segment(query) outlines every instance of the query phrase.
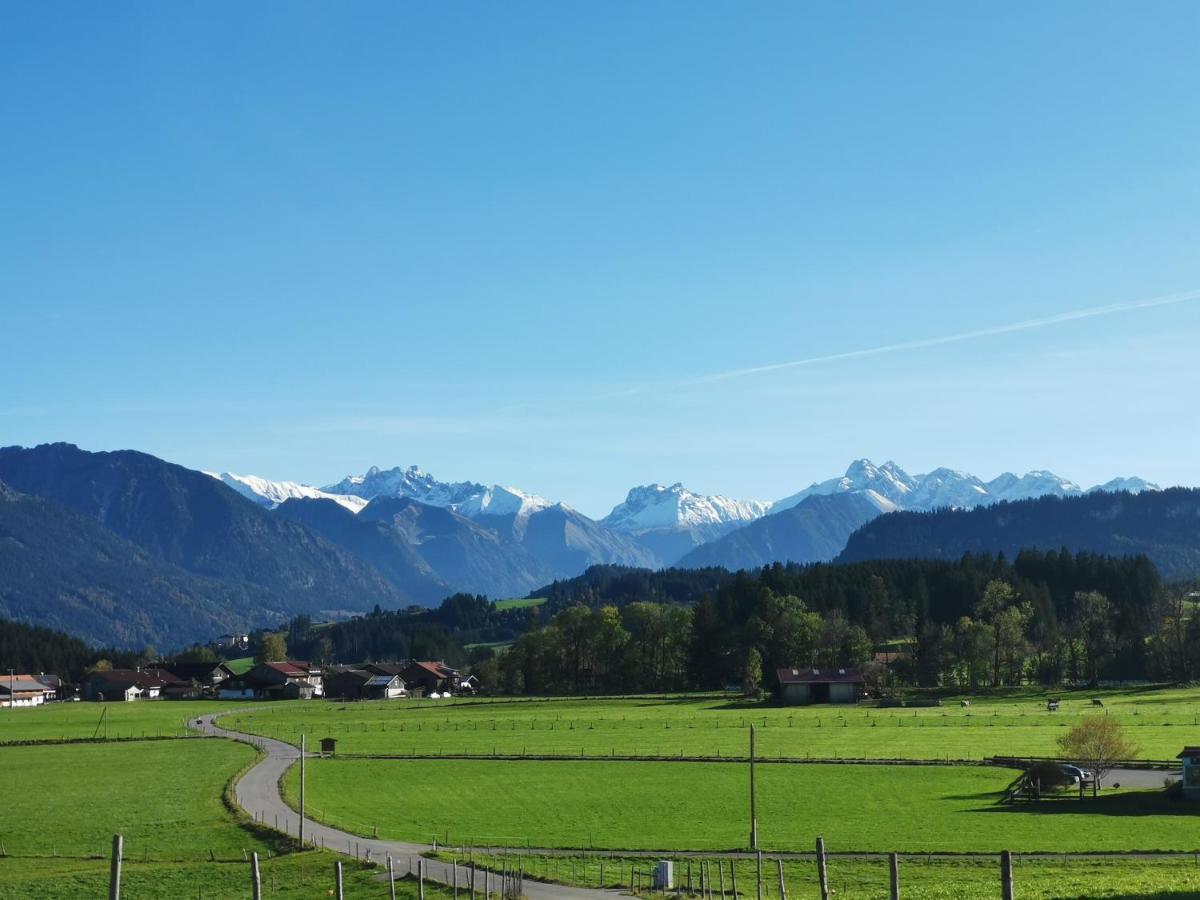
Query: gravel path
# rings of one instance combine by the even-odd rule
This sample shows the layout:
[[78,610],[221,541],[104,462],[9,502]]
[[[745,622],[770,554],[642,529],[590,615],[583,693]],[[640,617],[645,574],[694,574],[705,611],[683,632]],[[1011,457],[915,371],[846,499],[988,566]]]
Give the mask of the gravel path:
[[[191,726],[206,734],[240,741],[261,748],[267,756],[242,776],[235,788],[236,801],[241,808],[258,821],[271,826],[278,822],[278,829],[296,837],[299,833],[300,816],[282,800],[280,782],[285,773],[299,758],[299,751],[295,746],[274,739],[227,730],[216,725],[213,716],[204,716],[190,722]],[[433,848],[425,844],[367,838],[327,826],[304,817],[304,841],[345,855],[382,862],[391,855],[397,879],[416,872],[418,858]],[[523,893],[532,900],[610,900],[619,895],[619,891],[582,888],[536,882],[525,878]],[[425,877],[449,886],[454,882],[453,865],[438,860],[425,859]],[[459,887],[465,885],[466,870],[458,868]],[[477,887],[482,892],[483,872],[477,875]]]

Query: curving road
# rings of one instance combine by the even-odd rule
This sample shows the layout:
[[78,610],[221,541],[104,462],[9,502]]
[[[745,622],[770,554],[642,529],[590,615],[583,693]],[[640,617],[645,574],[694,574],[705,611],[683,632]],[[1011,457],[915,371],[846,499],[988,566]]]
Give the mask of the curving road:
[[[299,758],[299,748],[278,740],[224,729],[215,724],[213,714],[190,721],[190,725],[205,734],[240,741],[261,748],[267,755],[242,776],[234,788],[237,804],[255,820],[293,835],[299,834],[300,815],[285,803],[280,790],[282,776]],[[345,855],[382,862],[391,855],[397,879],[416,872],[417,860],[433,848],[425,844],[367,838],[324,825],[304,817],[304,841]],[[573,887],[532,881],[527,877],[524,883],[524,895],[534,900],[609,900],[618,895],[618,891]],[[425,877],[450,886],[455,876],[453,865],[437,860],[425,859]],[[466,885],[467,871],[460,865],[457,875],[460,888]],[[476,888],[482,893],[484,875],[478,872]]]

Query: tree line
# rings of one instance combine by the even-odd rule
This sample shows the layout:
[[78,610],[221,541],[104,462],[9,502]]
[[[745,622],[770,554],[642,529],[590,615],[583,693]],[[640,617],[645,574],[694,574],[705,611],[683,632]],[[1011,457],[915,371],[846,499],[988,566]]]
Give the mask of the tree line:
[[756,572],[742,572],[712,581],[698,597],[654,602],[635,598],[660,575],[678,585],[676,574],[602,568],[558,585],[550,593],[559,610],[529,630],[498,658],[481,662],[478,673],[485,684],[505,693],[612,692],[718,688],[743,683],[751,692],[772,687],[776,667],[863,668],[873,689],[885,692],[899,686],[980,688],[1019,684],[1151,679],[1186,681],[1200,674],[1200,616],[1186,591],[1165,589],[1146,557],[1117,558],[1063,551],[1024,551],[1011,561],[1002,556],[968,555],[957,561],[888,560],[848,565],[773,565]]

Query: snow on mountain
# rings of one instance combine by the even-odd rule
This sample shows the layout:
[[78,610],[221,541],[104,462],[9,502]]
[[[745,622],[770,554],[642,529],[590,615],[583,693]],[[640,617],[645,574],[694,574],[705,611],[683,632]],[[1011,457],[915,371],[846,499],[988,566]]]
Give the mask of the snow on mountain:
[[678,482],[667,487],[658,483],[631,488],[624,501],[616,506],[601,522],[614,530],[631,533],[649,529],[686,528],[749,522],[766,514],[771,508],[770,502],[737,500],[717,495],[702,495],[694,493]]
[[227,472],[222,473],[206,472],[210,476],[219,480],[249,499],[265,507],[272,508],[289,499],[298,498],[329,499],[357,514],[367,503],[367,499],[351,494],[328,493],[311,486],[289,481],[274,481],[251,475],[239,475]]
[[1014,501],[1049,495],[1056,496],[1078,496],[1084,492],[1080,486],[1051,472],[1043,470],[1035,470],[1020,476],[1006,472],[986,484],[987,491],[990,496],[987,502]]
[[408,497],[426,505],[442,507],[454,507],[487,490],[484,485],[470,482],[449,483],[440,481],[414,464],[407,468],[395,467],[384,471],[374,465],[362,476],[348,476],[338,483],[327,486],[322,490],[330,493],[356,495],[370,500],[378,496],[391,497]]
[[454,505],[454,509],[461,514],[473,518],[486,515],[526,517],[534,513],[552,506],[550,501],[538,496],[527,494],[515,488],[495,485],[480,493],[472,495],[460,503]]
[[907,508],[907,499],[917,487],[915,480],[891,460],[878,467],[866,458],[852,462],[844,476],[817,483],[797,493],[777,501],[773,506],[773,512],[795,506],[809,496],[853,492],[869,492],[891,508]]
[[[878,467],[865,458],[852,463],[843,476],[814,484],[804,490],[776,502],[771,511],[776,512],[795,506],[809,496],[845,493],[863,493],[885,512],[895,509],[919,511],[950,507],[969,508],[1005,501],[1014,501],[1046,496],[1079,496],[1085,492],[1078,484],[1045,470],[1035,470],[1022,475],[1006,472],[986,483],[968,472],[946,468],[935,469],[925,474],[911,476],[892,461]],[[1158,486],[1135,477],[1115,479],[1090,491],[1126,491],[1157,490]]]
[[1123,477],[1117,477],[1101,485],[1096,485],[1089,489],[1086,493],[1104,492],[1113,493],[1121,491],[1136,494],[1145,491],[1158,491],[1163,489],[1158,485],[1135,476],[1127,478]]
[[932,509],[949,506],[967,508],[991,501],[988,489],[980,479],[970,473],[944,468],[938,468],[924,475],[916,476],[916,487],[908,499],[905,507],[912,509]]
[[470,518],[482,516],[510,516],[524,518],[554,505],[549,500],[511,487],[496,485],[490,487],[474,482],[443,482],[414,465],[407,468],[396,467],[388,470],[373,467],[361,476],[350,476],[324,490],[335,493],[349,493],[372,499],[376,497],[405,497],[429,506],[447,508]]

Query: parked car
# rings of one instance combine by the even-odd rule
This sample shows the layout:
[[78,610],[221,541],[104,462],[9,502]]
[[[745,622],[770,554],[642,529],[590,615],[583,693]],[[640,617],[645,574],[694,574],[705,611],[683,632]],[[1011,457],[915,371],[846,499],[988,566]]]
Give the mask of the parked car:
[[1090,771],[1071,764],[1063,764],[1061,767],[1065,774],[1069,775],[1075,784],[1093,780],[1093,776]]

